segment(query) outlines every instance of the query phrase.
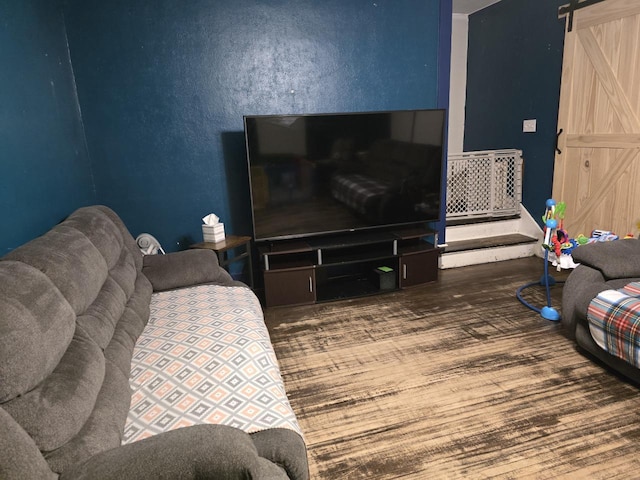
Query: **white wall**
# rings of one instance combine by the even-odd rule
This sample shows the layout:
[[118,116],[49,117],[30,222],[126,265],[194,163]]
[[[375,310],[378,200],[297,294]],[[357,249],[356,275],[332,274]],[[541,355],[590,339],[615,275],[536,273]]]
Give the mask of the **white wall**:
[[468,22],[468,15],[464,14],[453,14],[452,26],[450,92],[448,138],[448,154],[454,154],[463,152],[464,127],[465,123],[466,87],[467,69]]

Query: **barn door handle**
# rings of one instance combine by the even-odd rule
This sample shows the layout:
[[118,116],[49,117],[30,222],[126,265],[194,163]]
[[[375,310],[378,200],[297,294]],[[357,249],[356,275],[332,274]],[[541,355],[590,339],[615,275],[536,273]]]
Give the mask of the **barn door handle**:
[[563,129],[562,128],[557,132],[555,146],[555,150],[558,154],[562,154],[562,151],[558,148],[559,138],[562,133],[563,133]]

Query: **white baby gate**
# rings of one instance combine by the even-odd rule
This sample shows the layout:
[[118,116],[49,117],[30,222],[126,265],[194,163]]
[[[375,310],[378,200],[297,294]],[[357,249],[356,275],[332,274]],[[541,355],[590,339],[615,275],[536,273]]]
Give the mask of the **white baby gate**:
[[522,150],[509,149],[511,150],[474,151],[448,155],[447,182],[447,200],[446,219],[469,219],[498,217],[519,215],[522,196]]

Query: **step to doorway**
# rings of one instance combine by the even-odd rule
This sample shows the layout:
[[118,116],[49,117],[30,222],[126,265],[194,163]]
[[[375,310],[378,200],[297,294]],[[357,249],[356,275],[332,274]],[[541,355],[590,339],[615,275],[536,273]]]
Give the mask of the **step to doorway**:
[[468,239],[448,242],[445,252],[456,252],[490,248],[509,246],[533,243],[533,244],[537,243],[537,238],[518,233],[512,233],[510,234]]
[[512,233],[508,234],[460,240],[448,242],[440,261],[440,268],[443,269],[508,260],[522,257],[534,256],[539,248],[537,238],[519,233]]
[[453,227],[463,225],[469,225],[485,223],[496,222],[501,222],[511,220],[518,220],[522,217],[519,214],[517,215],[489,216],[472,218],[451,218],[446,220],[446,227]]
[[441,257],[440,265],[442,269],[521,258],[540,254],[543,233],[540,227],[526,209],[521,204],[519,216],[505,217],[489,221],[447,222],[444,251]]

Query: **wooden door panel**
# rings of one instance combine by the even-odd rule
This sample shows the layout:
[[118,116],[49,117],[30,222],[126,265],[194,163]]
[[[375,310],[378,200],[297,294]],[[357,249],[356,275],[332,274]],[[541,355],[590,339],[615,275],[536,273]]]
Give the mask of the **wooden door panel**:
[[574,26],[578,25],[583,28],[609,23],[624,19],[640,14],[640,4],[635,0],[607,0],[606,8],[602,5],[596,5],[576,11],[574,22]]
[[[570,153],[576,165],[573,183],[569,182],[565,190],[565,198],[572,198],[571,203],[567,203],[566,226],[572,235],[587,234],[594,228],[613,230],[622,235],[633,230],[634,220],[639,214],[637,188],[638,171],[637,162],[638,157],[637,149],[575,149]],[[589,227],[580,226],[588,223]]]
[[556,154],[554,173],[553,195],[556,200],[566,202],[565,227],[570,235],[587,234],[595,228],[610,230],[622,235],[632,230],[640,215],[640,109],[640,2],[633,0],[608,0],[575,11],[572,32],[566,32],[558,126],[563,132],[559,142],[560,154]]

